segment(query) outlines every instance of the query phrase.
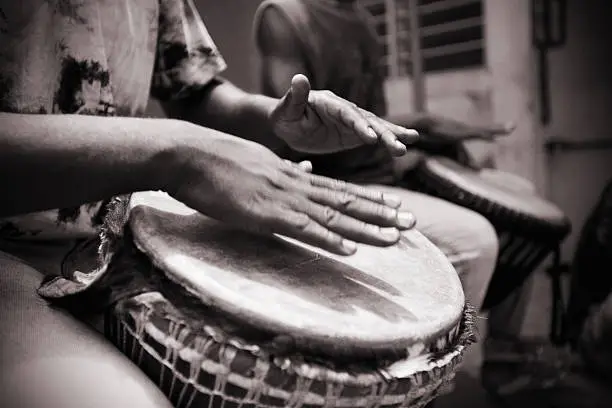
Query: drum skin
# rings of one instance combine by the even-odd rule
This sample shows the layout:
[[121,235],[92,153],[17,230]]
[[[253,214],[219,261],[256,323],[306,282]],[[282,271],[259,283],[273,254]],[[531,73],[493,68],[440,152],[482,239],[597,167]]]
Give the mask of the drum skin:
[[178,283],[204,303],[247,323],[278,333],[289,334],[296,339],[302,339],[308,346],[324,350],[341,343],[352,355],[359,354],[359,350],[371,351],[394,349],[397,343],[401,348],[436,339],[460,323],[465,300],[460,281],[454,269],[443,254],[416,230],[406,231],[398,245],[384,248],[361,245],[355,255],[347,257],[339,256],[279,236],[268,238],[238,231],[194,211],[167,196],[167,201],[162,204],[161,197],[156,197],[156,206],[133,204],[129,221],[135,245],[170,279]]
[[399,244],[388,248],[360,247],[356,255],[343,258],[280,236],[266,237],[251,235],[211,220],[159,192],[133,194],[125,235],[102,246],[114,251],[107,273],[118,275],[140,276],[147,283],[141,292],[119,300],[107,314],[106,335],[155,381],[177,407],[223,406],[228,407],[421,407],[434,398],[453,377],[466,346],[473,341],[472,312],[466,304],[456,272],[437,248],[416,231],[407,233]]

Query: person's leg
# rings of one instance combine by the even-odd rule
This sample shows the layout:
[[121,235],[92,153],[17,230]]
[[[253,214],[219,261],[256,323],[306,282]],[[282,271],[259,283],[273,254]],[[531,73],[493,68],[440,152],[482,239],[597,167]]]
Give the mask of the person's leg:
[[171,408],[171,404],[147,377],[112,345],[90,327],[63,311],[52,308],[36,294],[36,290],[42,278],[41,274],[15,257],[0,252],[0,393],[1,407],[6,408],[109,408]]

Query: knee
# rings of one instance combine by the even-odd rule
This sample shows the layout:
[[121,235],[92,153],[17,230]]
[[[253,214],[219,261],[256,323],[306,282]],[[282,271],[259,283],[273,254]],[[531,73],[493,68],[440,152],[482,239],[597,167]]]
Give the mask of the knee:
[[483,216],[474,212],[470,212],[469,220],[466,224],[467,231],[470,235],[470,240],[472,241],[475,248],[484,258],[496,260],[499,250],[499,241],[497,233],[492,224]]
[[53,309],[36,296],[36,289],[43,275],[18,260],[0,252],[0,384],[1,406],[8,408],[27,407],[31,408],[114,407],[121,408],[136,407],[171,408],[170,403],[156,386],[133,364],[107,341],[86,325],[60,310]]
[[478,259],[486,263],[491,263],[491,270],[496,261],[499,249],[499,241],[497,233],[492,224],[483,216],[473,211],[461,208],[457,213],[454,227],[459,233],[450,245],[452,254],[466,260],[473,259]]
[[27,360],[13,367],[3,367],[0,382],[0,392],[3,396],[3,407],[10,408],[26,407],[73,408],[81,407],[102,408],[113,407],[122,408],[139,407],[162,408],[171,408],[171,404],[152,383],[142,380],[143,374],[131,368],[125,369],[125,364],[116,365],[112,358],[107,361],[85,357],[62,356],[58,357]]

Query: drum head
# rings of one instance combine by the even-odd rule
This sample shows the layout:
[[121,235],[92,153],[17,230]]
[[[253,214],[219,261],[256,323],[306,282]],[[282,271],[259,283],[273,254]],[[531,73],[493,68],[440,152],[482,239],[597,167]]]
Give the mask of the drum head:
[[422,163],[428,173],[453,184],[457,188],[510,210],[539,220],[555,226],[565,226],[567,221],[563,212],[555,205],[537,196],[530,182],[512,174],[492,169],[478,171],[465,167],[453,160],[443,157],[432,157],[427,159]]
[[246,233],[217,222],[200,214],[162,193],[148,193],[133,194],[129,224],[136,244],[168,278],[178,283],[206,304],[214,307],[235,321],[280,334],[286,334],[305,343],[321,347],[340,344],[354,350],[401,349],[443,336],[459,324],[464,306],[464,295],[456,272],[441,252],[417,231],[408,231],[397,245],[385,248],[361,245],[355,255],[347,257],[338,256],[280,236],[264,237]]

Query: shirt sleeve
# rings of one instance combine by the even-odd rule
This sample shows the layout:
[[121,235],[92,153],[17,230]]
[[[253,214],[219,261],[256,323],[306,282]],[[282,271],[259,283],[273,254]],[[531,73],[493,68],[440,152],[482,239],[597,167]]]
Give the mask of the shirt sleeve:
[[152,96],[162,101],[176,100],[188,97],[205,86],[220,73],[225,70],[226,64],[206,28],[192,0],[159,0],[159,28],[157,40],[156,60],[151,92]]

